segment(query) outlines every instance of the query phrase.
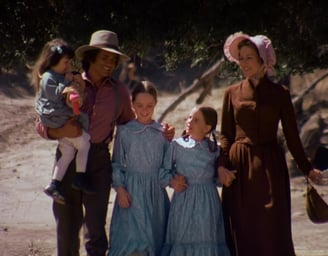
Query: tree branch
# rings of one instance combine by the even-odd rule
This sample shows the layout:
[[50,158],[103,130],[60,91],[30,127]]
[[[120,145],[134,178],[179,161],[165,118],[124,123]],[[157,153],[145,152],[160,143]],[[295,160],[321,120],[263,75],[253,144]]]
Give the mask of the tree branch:
[[309,93],[312,89],[314,89],[317,84],[321,81],[328,77],[328,73],[327,73],[323,75],[318,79],[314,82],[308,87],[299,95],[294,98],[293,99],[292,101],[294,106],[297,113],[300,111],[301,111],[301,106],[304,96]]
[[224,58],[222,58],[219,60],[212,66],[206,71],[205,71],[199,79],[198,78],[193,81],[192,85],[191,85],[185,90],[180,94],[178,96],[164,111],[157,121],[162,122],[168,113],[172,112],[185,98],[195,92],[201,88],[203,88],[202,92],[196,101],[197,105],[198,104],[202,103],[206,96],[210,94],[213,83],[214,78],[215,76],[218,72],[221,65],[224,60]]

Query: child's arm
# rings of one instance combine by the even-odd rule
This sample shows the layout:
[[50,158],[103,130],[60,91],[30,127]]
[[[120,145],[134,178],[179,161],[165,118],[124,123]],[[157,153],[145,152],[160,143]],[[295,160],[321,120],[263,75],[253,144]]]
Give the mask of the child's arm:
[[171,142],[165,154],[163,162],[163,167],[160,171],[160,181],[162,186],[164,187],[169,185],[169,186],[173,188],[175,192],[181,192],[186,189],[187,185],[185,177],[182,175],[176,174],[175,167],[175,152],[176,142]]
[[79,115],[80,114],[80,110],[78,109],[82,106],[84,99],[84,92],[82,89],[75,86],[75,82],[71,82],[70,86],[65,87],[65,88],[62,93],[65,95],[66,99],[66,104],[73,109],[75,115]]
[[66,73],[65,78],[68,81],[70,81],[70,84],[63,90],[63,94],[66,94],[66,100],[68,105],[72,108],[75,115],[79,115],[80,113],[80,107],[82,106],[84,98],[85,82],[82,77],[81,74],[76,72],[71,72],[73,73]]
[[125,176],[123,168],[125,160],[124,157],[125,153],[124,152],[123,138],[124,136],[122,126],[118,126],[117,131],[115,137],[113,148],[112,165],[112,170],[113,188],[123,187],[124,189],[125,185]]
[[76,115],[80,115],[81,111],[80,113],[80,106],[81,104],[79,100],[79,96],[77,92],[72,92],[68,94],[69,98],[69,102],[70,101],[72,106],[73,112]]
[[124,141],[123,143],[124,132],[122,126],[119,126],[117,130],[113,148],[112,169],[113,188],[116,190],[117,194],[117,201],[120,207],[123,208],[128,208],[131,206],[132,202],[132,197],[126,189],[125,179],[124,164],[125,161],[124,156],[125,155],[124,150]]
[[187,187],[186,179],[183,175],[175,174],[174,175],[174,171],[171,169],[167,169],[161,168],[160,173],[160,183],[162,187],[170,186],[170,187],[174,189],[175,192],[180,192],[184,191]]
[[161,187],[166,188],[164,187],[169,186],[170,181],[173,177],[173,173],[172,166],[174,165],[173,160],[172,160],[175,149],[174,148],[174,143],[170,143],[167,141],[166,140],[165,147],[165,152],[163,158],[162,166],[159,171],[159,179],[161,186]]

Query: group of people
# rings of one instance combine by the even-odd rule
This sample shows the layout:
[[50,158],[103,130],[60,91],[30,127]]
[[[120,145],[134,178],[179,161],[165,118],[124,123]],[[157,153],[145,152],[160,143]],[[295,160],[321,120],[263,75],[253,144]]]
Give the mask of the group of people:
[[[130,91],[127,86],[112,77],[115,67],[130,58],[120,51],[117,34],[111,31],[99,30],[92,34],[89,44],[81,46],[73,51],[65,41],[56,39],[46,43],[33,69],[31,80],[36,89],[37,131],[45,138],[58,140],[55,164],[50,184],[45,187],[44,192],[53,199],[53,211],[57,228],[57,255],[62,256],[79,256],[81,227],[83,230],[85,248],[88,256],[107,255],[111,256],[146,255],[178,256],[182,255],[223,256],[263,255],[272,256],[295,256],[291,232],[289,175],[283,151],[277,141],[278,126],[281,122],[288,147],[303,173],[316,183],[321,180],[321,172],[313,167],[305,155],[299,136],[293,106],[288,89],[282,85],[274,83],[270,78],[274,73],[275,53],[268,37],[260,35],[254,37],[239,32],[232,35],[225,41],[224,52],[228,60],[238,63],[246,79],[226,88],[222,109],[220,144],[216,141],[217,112],[213,108],[205,106],[195,107],[188,116],[183,134],[174,139],[174,127],[156,122],[153,115],[157,102],[157,89],[150,81],[137,82]],[[105,228],[108,204],[111,187],[117,192],[109,232],[109,243]],[[72,73],[70,60],[75,56],[81,61],[83,74]],[[73,111],[72,102],[76,93],[81,112]],[[112,159],[108,148],[113,139],[116,128]],[[175,191],[170,201],[166,189],[168,185]],[[223,188],[220,199],[217,188],[220,184]]]

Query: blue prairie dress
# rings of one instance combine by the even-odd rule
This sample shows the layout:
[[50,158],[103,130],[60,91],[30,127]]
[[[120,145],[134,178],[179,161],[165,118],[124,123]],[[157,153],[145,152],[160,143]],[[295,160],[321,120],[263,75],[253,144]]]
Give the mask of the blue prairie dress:
[[128,208],[120,208],[116,199],[113,211],[110,228],[109,256],[116,256],[141,255],[154,256],[159,255],[165,239],[166,226],[170,202],[165,187],[165,181],[162,186],[159,179],[166,148],[167,149],[170,143],[163,137],[161,125],[155,121],[148,125],[142,124],[135,120],[133,120],[124,125],[118,126],[114,147],[112,164],[113,168],[113,188],[123,186],[130,194],[132,198],[132,205]]
[[212,143],[211,148],[213,148],[213,142],[206,138],[202,141],[198,142],[190,138],[179,138],[172,142],[165,156],[164,165],[165,170],[169,170],[185,176],[188,184],[187,189],[180,193],[176,192],[173,195],[170,208],[165,245],[162,251],[162,256],[229,256],[230,252],[226,244],[223,216],[220,198],[217,189],[215,176],[216,170],[216,162],[219,155],[219,149],[215,152],[211,152],[208,143]]

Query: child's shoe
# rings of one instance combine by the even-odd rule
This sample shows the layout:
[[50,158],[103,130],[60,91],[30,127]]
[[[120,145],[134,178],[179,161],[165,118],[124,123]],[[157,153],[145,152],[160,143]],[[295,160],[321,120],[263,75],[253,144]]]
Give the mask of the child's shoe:
[[59,186],[60,182],[58,181],[52,181],[51,183],[44,188],[44,193],[49,196],[52,197],[55,202],[63,205],[65,204],[65,200],[63,196],[60,194],[59,190]]
[[73,182],[72,187],[77,190],[80,190],[85,193],[90,195],[94,195],[96,193],[94,188],[91,184],[90,181],[87,176],[86,173],[76,173],[75,178]]

